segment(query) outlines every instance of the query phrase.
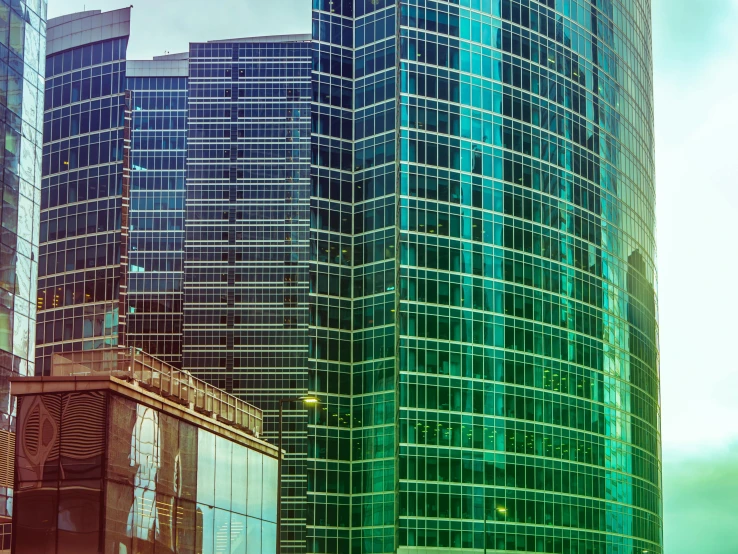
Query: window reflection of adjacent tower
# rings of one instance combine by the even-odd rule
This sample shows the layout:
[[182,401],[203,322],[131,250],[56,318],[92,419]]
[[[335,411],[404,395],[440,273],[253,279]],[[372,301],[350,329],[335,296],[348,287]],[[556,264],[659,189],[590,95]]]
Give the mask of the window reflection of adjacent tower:
[[[161,441],[158,411],[138,404],[137,409],[137,417],[132,436],[131,445],[130,463],[136,470],[134,478],[134,495],[133,504],[129,513],[127,530],[129,535],[136,539],[150,543],[160,534],[159,515],[159,508],[156,501],[156,482],[161,460],[160,445]],[[173,507],[169,506],[169,516]]]

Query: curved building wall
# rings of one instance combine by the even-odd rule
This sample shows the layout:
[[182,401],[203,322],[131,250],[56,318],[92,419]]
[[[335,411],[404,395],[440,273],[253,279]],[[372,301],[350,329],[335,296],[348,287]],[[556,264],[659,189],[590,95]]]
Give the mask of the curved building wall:
[[[313,296],[310,388],[327,402],[310,416],[308,467],[308,552],[341,552],[349,541],[353,552],[504,551],[613,554],[662,552],[654,208],[653,122],[649,1],[499,0],[333,2],[316,0],[314,4],[313,210],[311,283]],[[343,424],[350,420],[350,519],[344,509]],[[340,316],[341,276],[347,272],[350,265],[351,322],[346,326]],[[351,412],[344,417],[340,376],[349,360]],[[338,139],[353,139],[352,175],[346,176]],[[351,115],[340,112],[341,84],[352,85]],[[341,333],[350,327],[351,351],[342,349]],[[347,231],[338,223],[352,210],[353,226]],[[345,69],[346,45],[353,48],[351,68]],[[350,119],[353,133],[343,134],[341,120]],[[343,194],[343,183],[351,183],[352,195]]]
[[44,109],[44,144],[38,301],[39,319],[37,330],[37,375],[48,374],[51,352],[108,347],[118,345],[121,221],[125,64],[130,8],[110,12],[84,12],[50,21],[46,67],[46,91]]
[[622,553],[661,552],[661,517],[657,323],[656,318],[650,7],[649,2],[461,0],[458,4],[428,0],[402,6],[401,25],[400,305],[399,392],[399,551],[428,547],[488,549],[497,551]]

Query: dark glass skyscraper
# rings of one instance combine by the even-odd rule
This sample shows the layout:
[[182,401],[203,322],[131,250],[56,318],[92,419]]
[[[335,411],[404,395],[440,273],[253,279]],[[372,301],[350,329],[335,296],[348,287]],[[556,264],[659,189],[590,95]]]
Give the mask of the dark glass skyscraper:
[[[274,441],[279,398],[300,396],[307,392],[307,370],[309,182],[310,54],[309,36],[299,35],[191,44],[189,56],[186,219],[184,305],[183,368],[265,410],[265,437]],[[306,416],[303,406],[287,405],[283,427],[287,457],[283,465],[282,553],[304,551]]]
[[121,224],[121,206],[124,144],[123,135],[125,104],[125,62],[131,8],[109,12],[83,12],[50,20],[46,66],[46,91],[44,109],[44,146],[38,296],[39,313],[36,340],[37,374],[48,374],[51,353],[57,351],[74,351],[116,346],[118,342]]
[[[51,22],[57,40],[48,59],[42,241],[39,299],[42,322],[38,334],[39,373],[47,373],[52,352],[97,349],[117,345],[138,347],[174,365],[185,368],[261,406],[266,414],[265,437],[275,439],[277,401],[307,392],[307,293],[308,283],[310,67],[309,35],[261,37],[192,45],[190,53],[162,56],[150,61],[125,60],[131,9],[110,12],[90,11],[57,18]],[[283,552],[304,550],[306,415],[302,406],[288,406],[283,427],[289,457],[284,466]]]
[[[571,553],[662,552],[653,174],[653,125],[649,4],[645,2],[491,0],[334,2],[314,0],[313,229],[311,386],[333,406],[341,400],[342,375],[350,373],[350,411],[310,422],[316,448],[310,452],[308,552],[344,552],[349,530],[351,552],[380,553],[457,549]],[[341,484],[350,480],[351,521],[345,522]],[[341,306],[352,310],[350,334],[342,329]],[[329,252],[350,252],[350,269]],[[337,285],[344,274],[353,286],[345,292]],[[341,150],[354,151],[350,166],[342,161]],[[353,224],[341,228],[344,214],[353,215]],[[352,447],[343,459],[347,433]],[[353,134],[343,134],[344,117]]]
[[178,367],[182,361],[182,300],[187,100],[187,54],[158,57],[151,61],[126,61],[126,52],[130,22],[130,8],[109,12],[89,11],[53,19],[49,25],[54,35],[47,61],[44,180],[42,194],[41,259],[38,305],[41,316],[37,335],[38,373],[48,373],[51,352],[86,350],[126,344],[136,346]]
[[9,393],[9,377],[34,375],[34,341],[36,322],[36,289],[38,265],[39,236],[38,231],[41,175],[43,94],[42,84],[46,38],[46,0],[0,0],[0,299],[0,552],[10,548],[10,520],[13,498],[13,452],[15,444],[15,404]]
[[130,223],[124,233],[123,257],[127,267],[123,291],[125,317],[121,317],[120,333],[124,335],[125,344],[137,347],[179,368],[182,363],[182,314],[186,159],[187,155],[187,87],[188,63],[186,54],[157,57],[150,61],[127,61],[127,80],[129,119],[126,130],[129,134],[129,154],[124,160],[123,219]]

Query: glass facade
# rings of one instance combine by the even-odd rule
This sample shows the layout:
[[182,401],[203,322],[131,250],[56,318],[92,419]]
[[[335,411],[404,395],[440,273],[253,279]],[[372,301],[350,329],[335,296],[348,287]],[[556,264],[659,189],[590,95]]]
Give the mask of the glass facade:
[[104,553],[272,554],[276,551],[277,465],[276,458],[124,396],[103,391],[93,391],[21,396],[17,450],[17,486],[14,546],[15,553]]
[[[127,77],[125,60],[128,37],[109,31],[105,21],[129,18],[129,9],[112,12],[85,12],[74,15],[72,20],[51,20],[56,35],[76,35],[76,23],[112,37],[50,54],[47,61],[46,100],[44,126],[45,159],[42,198],[42,246],[38,302],[42,323],[38,328],[38,374],[48,373],[52,352],[95,349],[125,344],[139,347],[178,367],[182,362],[182,296],[184,237],[184,189],[186,153],[187,79],[176,69],[187,61],[168,62],[162,67],[171,69],[176,76],[169,76],[157,62],[134,62],[137,76]],[[147,63],[158,67],[153,77],[138,75]]]
[[38,230],[41,176],[42,138],[43,69],[46,47],[46,0],[0,0],[0,170],[0,340],[0,551],[8,547],[13,496],[12,486],[13,478],[12,450],[15,428],[15,404],[9,393],[9,377],[25,376],[34,374],[34,340],[36,325],[36,292],[39,239]]
[[[310,424],[308,552],[344,552],[349,531],[351,552],[408,552],[426,548],[598,554],[662,552],[654,211],[653,119],[649,6],[647,2],[491,0],[368,2],[314,0],[313,197],[310,386],[329,402]],[[341,481],[351,480],[350,523],[342,518]],[[350,411],[340,411],[342,374],[350,384]],[[341,274],[351,277],[347,294],[329,282],[340,283]],[[327,255],[332,249],[351,254],[346,263]],[[350,325],[341,324],[341,306],[351,309]],[[353,162],[345,165],[340,149],[353,149]],[[341,463],[346,433],[350,433],[350,449]],[[354,221],[343,230],[339,223],[347,212]],[[342,87],[348,88],[346,106],[341,106]]]
[[[126,312],[127,333],[176,364],[179,299],[182,307],[182,367],[266,410],[266,437],[275,437],[277,399],[315,393],[322,404],[309,414],[292,404],[285,417],[282,552],[386,553],[452,549],[592,554],[662,553],[659,380],[654,221],[653,109],[649,3],[645,0],[313,0],[312,42],[286,37],[191,44],[188,78],[130,79],[130,232]],[[38,331],[42,346],[64,344],[67,334],[85,348],[117,341],[117,311],[107,327],[108,288],[85,283],[118,275],[107,263],[95,225],[118,212],[93,220],[71,211],[72,181],[97,191],[118,158],[84,170],[60,165],[81,163],[83,146],[66,138],[75,115],[112,110],[113,93],[105,106],[70,100],[85,75],[65,53],[47,69],[48,172],[44,185],[40,306],[51,314]],[[68,232],[82,228],[85,242]]]
[[39,315],[36,336],[37,374],[48,374],[51,352],[85,350],[118,345],[118,330],[120,285],[121,203],[123,171],[125,95],[125,60],[128,37],[117,37],[55,53],[47,57],[44,114],[43,179],[41,197],[41,246],[39,260],[38,306]]
[[187,155],[187,77],[129,77],[127,86],[130,96],[130,155],[127,159],[129,180],[128,203],[127,272],[125,302],[125,345],[138,347],[175,367],[182,367],[182,294],[184,243],[185,164]]
[[354,199],[355,191],[353,169],[353,22],[350,17],[341,17],[344,3],[336,2],[323,12],[313,12],[313,51],[311,141],[311,176],[309,390],[318,394],[321,403],[309,413],[307,524],[306,552],[350,552],[351,492],[358,492],[357,481],[352,482],[351,472],[352,400],[352,301],[355,285],[352,264],[354,248]]
[[[183,368],[265,411],[265,438],[276,440],[278,399],[303,395],[307,390],[307,292],[308,288],[310,45],[308,41],[274,38],[191,44],[189,56],[186,215],[183,350]],[[283,444],[288,453],[283,466],[282,552],[304,551],[305,497],[306,412],[300,405],[285,405]]]

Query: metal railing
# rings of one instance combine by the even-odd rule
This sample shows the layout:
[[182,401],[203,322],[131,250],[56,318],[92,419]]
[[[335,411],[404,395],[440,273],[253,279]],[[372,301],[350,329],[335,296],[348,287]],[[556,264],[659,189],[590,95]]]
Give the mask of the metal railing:
[[255,407],[222,390],[194,377],[189,373],[178,369],[135,348],[105,349],[52,354],[51,376],[74,377],[107,375],[137,383],[143,388],[170,400],[222,421],[257,437],[262,433],[263,423],[262,411]]

